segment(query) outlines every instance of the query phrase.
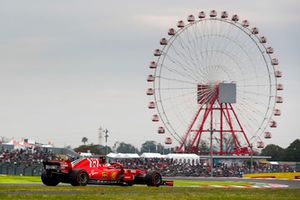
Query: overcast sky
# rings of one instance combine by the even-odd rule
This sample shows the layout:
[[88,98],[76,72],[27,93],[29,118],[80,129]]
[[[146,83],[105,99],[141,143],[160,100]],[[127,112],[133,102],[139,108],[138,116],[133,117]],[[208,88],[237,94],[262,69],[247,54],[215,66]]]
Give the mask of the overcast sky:
[[299,136],[300,92],[300,57],[299,53],[300,43],[300,0],[257,0],[247,1],[225,0],[193,0],[189,1],[175,0],[118,0],[105,1],[99,0],[6,0],[0,0],[0,137],[31,138],[44,143],[51,141],[57,146],[70,145],[74,147],[80,144],[83,136],[88,138],[89,142],[98,143],[97,135],[99,126],[109,129],[108,145],[112,145],[117,141],[123,141],[139,146],[146,140],[155,140],[163,143],[164,138],[155,133],[157,128],[151,121],[151,112],[147,110],[148,98],[145,94],[147,86],[148,62],[153,59],[152,51],[159,46],[159,39],[166,35],[167,28],[175,26],[178,20],[185,19],[188,14],[196,14],[202,10],[207,12],[214,8],[218,11],[226,10],[231,14],[239,14],[240,18],[245,19],[256,25],[274,48],[279,60],[284,77],[281,82],[286,86],[283,95],[282,116],[278,121],[278,128],[272,131],[273,137],[271,142],[285,147]]

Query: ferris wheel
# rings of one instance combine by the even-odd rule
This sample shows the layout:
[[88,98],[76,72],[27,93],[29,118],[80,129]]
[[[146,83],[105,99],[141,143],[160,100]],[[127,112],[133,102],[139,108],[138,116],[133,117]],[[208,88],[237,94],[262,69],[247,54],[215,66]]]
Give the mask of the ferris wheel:
[[175,143],[177,152],[188,152],[199,153],[201,145],[213,145],[215,154],[221,155],[226,154],[249,154],[252,150],[252,144],[259,148],[264,148],[264,141],[273,137],[270,130],[277,127],[276,118],[281,115],[280,105],[283,101],[282,97],[277,93],[283,90],[283,86],[279,81],[283,73],[279,70],[278,61],[274,54],[274,49],[267,42],[267,37],[260,35],[258,27],[250,27],[249,20],[240,20],[237,14],[230,16],[225,10],[218,16],[216,10],[211,10],[208,17],[203,11],[199,12],[197,17],[193,15],[189,15],[186,22],[182,20],[178,21],[177,28],[169,28],[168,35],[160,40],[160,48],[154,50],[155,59],[149,63],[150,73],[147,78],[148,85],[147,94],[150,98],[148,108],[153,111],[152,121],[158,126],[158,134],[165,135],[165,143],[169,145]]

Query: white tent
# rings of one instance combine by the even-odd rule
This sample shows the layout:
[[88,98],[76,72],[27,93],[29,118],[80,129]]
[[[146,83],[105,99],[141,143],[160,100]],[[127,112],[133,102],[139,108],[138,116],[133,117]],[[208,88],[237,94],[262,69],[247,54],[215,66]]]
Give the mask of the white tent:
[[127,153],[129,154],[125,154],[130,158],[140,158],[140,156],[138,154],[134,153]]
[[161,153],[144,153],[139,157],[144,158],[164,158],[167,156],[163,155],[159,154]]
[[139,158],[139,155],[135,153],[110,153],[106,156],[109,158],[123,159],[122,158],[124,159],[133,158]]

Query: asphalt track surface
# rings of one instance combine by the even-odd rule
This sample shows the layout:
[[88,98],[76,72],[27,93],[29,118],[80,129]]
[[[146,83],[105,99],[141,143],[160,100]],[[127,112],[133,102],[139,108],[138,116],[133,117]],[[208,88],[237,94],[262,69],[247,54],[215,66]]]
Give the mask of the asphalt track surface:
[[[263,179],[245,178],[227,177],[167,177],[162,179],[167,180],[186,180],[205,181],[224,181],[239,182],[243,182],[260,183],[275,184],[288,185],[290,189],[291,188],[300,188],[300,180],[291,180],[271,179]],[[2,185],[17,186],[25,186],[23,185],[32,186],[45,186],[41,183],[42,184],[30,184],[32,183],[27,184],[1,183],[0,186]]]
[[223,181],[242,182],[263,183],[274,184],[288,185],[290,189],[291,188],[300,188],[300,180],[291,180],[273,179],[265,179],[247,178],[228,177],[168,177],[167,180],[186,180],[205,181]]

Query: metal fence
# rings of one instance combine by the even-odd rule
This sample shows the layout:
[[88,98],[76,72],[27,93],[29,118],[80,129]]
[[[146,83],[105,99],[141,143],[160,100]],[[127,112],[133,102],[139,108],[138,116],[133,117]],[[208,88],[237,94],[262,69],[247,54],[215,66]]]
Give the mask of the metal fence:
[[43,168],[42,164],[38,164],[26,165],[22,164],[4,163],[0,163],[0,174],[16,175],[31,176],[40,176],[42,172]]

